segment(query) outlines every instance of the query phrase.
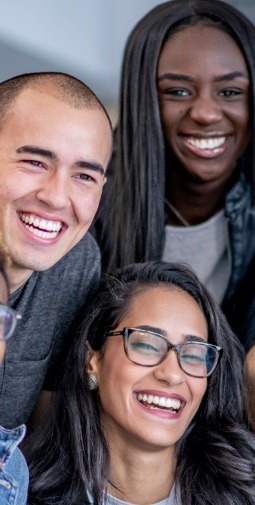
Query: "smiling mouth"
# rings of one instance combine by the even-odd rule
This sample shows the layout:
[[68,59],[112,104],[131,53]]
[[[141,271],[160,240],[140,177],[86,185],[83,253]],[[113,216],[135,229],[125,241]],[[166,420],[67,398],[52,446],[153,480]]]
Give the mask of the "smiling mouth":
[[211,137],[199,137],[184,135],[180,135],[180,137],[184,142],[189,150],[193,152],[197,155],[201,157],[209,158],[213,158],[215,156],[221,155],[225,150],[228,145],[229,141],[231,137],[230,135],[226,135]]
[[223,146],[227,140],[228,136],[220,136],[222,137],[201,138],[190,137],[186,137],[186,139],[187,143],[194,147],[195,147],[202,150],[214,150],[219,148]]
[[139,402],[143,405],[149,409],[165,410],[177,414],[184,405],[184,403],[179,400],[166,397],[156,396],[139,393],[134,395],[136,396],[136,397]]
[[32,214],[23,213],[19,213],[19,217],[22,222],[29,231],[36,236],[40,238],[47,239],[52,239],[57,237],[60,233],[63,225],[60,221],[54,221],[42,219]]

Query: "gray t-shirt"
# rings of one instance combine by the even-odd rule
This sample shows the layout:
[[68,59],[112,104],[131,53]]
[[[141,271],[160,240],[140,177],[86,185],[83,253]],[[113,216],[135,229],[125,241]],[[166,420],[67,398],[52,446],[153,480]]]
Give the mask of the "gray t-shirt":
[[[174,485],[170,493],[169,497],[154,504],[152,505],[181,505],[180,496],[179,490],[177,486]],[[104,505],[135,505],[123,501],[108,494],[107,493]]]
[[67,342],[74,337],[81,315],[86,313],[86,304],[93,294],[98,284],[100,275],[100,253],[95,241],[89,233],[66,255],[57,263],[48,270],[40,272],[34,272],[26,283],[9,297],[9,305],[21,312],[22,318],[18,323],[14,334],[7,343],[7,350],[4,363],[0,370],[0,425],[11,428],[26,422],[42,389],[54,390],[54,384],[60,365],[60,355],[64,345],[68,347]]
[[166,234],[162,260],[167,261],[177,261],[185,263],[192,267],[199,278],[205,285],[219,304],[223,300],[229,281],[231,273],[231,255],[229,241],[228,223],[224,215],[224,211],[221,210],[209,219],[201,224],[186,227],[166,226]]

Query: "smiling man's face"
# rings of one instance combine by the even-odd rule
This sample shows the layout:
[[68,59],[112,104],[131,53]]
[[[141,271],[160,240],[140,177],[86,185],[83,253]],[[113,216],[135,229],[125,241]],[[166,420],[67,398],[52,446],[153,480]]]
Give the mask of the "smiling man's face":
[[88,230],[98,207],[105,179],[105,172],[111,152],[111,132],[108,120],[103,110],[99,109],[74,108],[53,96],[34,89],[27,89],[19,95],[9,113],[5,116],[0,133],[0,229],[13,261],[10,282],[16,288],[28,278],[32,272],[48,269],[58,261],[77,244]]

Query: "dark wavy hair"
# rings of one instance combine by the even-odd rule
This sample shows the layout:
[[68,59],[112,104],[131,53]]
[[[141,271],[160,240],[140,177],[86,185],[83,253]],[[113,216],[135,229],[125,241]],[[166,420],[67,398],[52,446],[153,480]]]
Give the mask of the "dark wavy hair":
[[176,480],[180,486],[182,505],[234,505],[255,504],[255,443],[253,435],[247,430],[244,409],[245,394],[243,384],[243,351],[221,311],[196,276],[188,267],[178,264],[154,261],[143,264],[133,264],[102,281],[89,316],[85,321],[84,331],[76,342],[65,366],[65,372],[53,417],[43,430],[27,443],[26,452],[30,468],[30,504],[44,505],[57,504],[79,505],[86,502],[86,494],[89,489],[94,505],[103,504],[103,493],[109,479],[109,453],[100,423],[99,398],[97,392],[89,390],[85,371],[87,359],[86,340],[94,350],[102,349],[105,343],[105,332],[114,329],[123,319],[134,297],[151,287],[166,286],[187,292],[195,300],[205,317],[208,330],[208,342],[223,346],[223,355],[219,365],[208,380],[208,386],[198,411],[190,426],[177,445]]
[[[95,222],[95,232],[103,257],[103,267],[105,271],[111,271],[117,267],[122,267],[130,263],[157,259],[161,259],[163,250],[165,215],[165,145],[159,109],[156,82],[158,60],[163,44],[172,33],[196,24],[202,21],[227,33],[236,41],[245,59],[249,72],[251,84],[250,113],[252,128],[254,123],[255,91],[255,27],[243,14],[230,5],[219,0],[173,0],[159,5],[153,9],[135,26],[128,39],[123,58],[120,93],[119,120],[115,133],[113,158],[109,170],[108,182],[104,188],[103,197]],[[247,170],[247,176],[252,181],[255,173],[255,140],[254,135],[243,157]]]

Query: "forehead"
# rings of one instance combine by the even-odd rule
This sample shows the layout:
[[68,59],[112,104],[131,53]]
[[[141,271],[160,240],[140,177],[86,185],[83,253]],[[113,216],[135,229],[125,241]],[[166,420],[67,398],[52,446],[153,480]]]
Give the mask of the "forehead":
[[217,70],[227,73],[233,70],[247,71],[246,63],[241,50],[236,42],[230,35],[219,29],[201,24],[185,28],[169,37],[163,46],[160,54],[159,63],[159,68],[170,63],[182,67],[186,67],[195,71],[194,65],[197,63],[209,64],[212,69],[216,66]]
[[205,317],[203,313],[193,297],[186,292],[172,286],[156,286],[154,287],[149,287],[134,296],[131,301],[127,311],[120,325],[125,326],[129,326],[150,325],[164,330],[172,336],[173,333],[177,335],[188,334],[198,335],[206,339],[207,337],[207,325]]
[[61,100],[50,94],[41,92],[33,89],[26,89],[15,100],[9,111],[4,118],[0,132],[0,142],[7,142],[7,146],[22,145],[40,145],[54,151],[59,148],[62,150],[65,144],[67,150],[74,150],[75,154],[82,155],[86,151],[89,157],[90,154],[94,157],[96,153],[102,163],[107,163],[110,155],[112,139],[111,129],[107,118],[103,109],[75,108]]

